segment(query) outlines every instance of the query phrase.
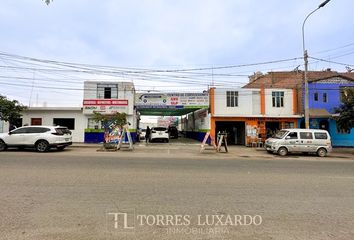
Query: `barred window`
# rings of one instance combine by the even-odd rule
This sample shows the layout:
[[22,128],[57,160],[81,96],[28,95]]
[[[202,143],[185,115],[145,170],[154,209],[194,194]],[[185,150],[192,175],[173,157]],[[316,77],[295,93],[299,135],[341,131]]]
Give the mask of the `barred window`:
[[284,92],[282,91],[273,91],[272,94],[272,103],[273,107],[284,107]]
[[97,98],[100,99],[117,99],[118,97],[118,88],[117,84],[97,84]]
[[238,92],[236,91],[227,91],[226,93],[227,107],[238,107]]

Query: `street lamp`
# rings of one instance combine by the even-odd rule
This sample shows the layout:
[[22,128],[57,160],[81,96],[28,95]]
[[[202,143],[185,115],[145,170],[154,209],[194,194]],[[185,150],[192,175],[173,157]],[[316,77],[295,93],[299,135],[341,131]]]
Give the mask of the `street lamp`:
[[308,81],[307,77],[308,67],[308,55],[307,51],[305,47],[305,41],[304,30],[305,24],[308,18],[314,13],[318,10],[326,5],[331,0],[326,0],[320,4],[317,8],[308,14],[303,22],[302,29],[303,50],[304,58],[305,70],[304,74],[305,88],[305,125],[306,129],[309,129],[309,96]]

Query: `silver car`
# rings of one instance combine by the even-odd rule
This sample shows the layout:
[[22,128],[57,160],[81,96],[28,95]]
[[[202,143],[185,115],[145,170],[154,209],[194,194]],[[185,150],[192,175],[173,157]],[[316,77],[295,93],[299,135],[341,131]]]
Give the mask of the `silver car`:
[[275,136],[266,140],[265,145],[266,150],[270,153],[276,153],[282,156],[286,156],[289,152],[306,153],[317,153],[318,156],[323,157],[332,151],[332,147],[331,140],[329,133],[325,130],[313,129],[284,129],[279,131]]

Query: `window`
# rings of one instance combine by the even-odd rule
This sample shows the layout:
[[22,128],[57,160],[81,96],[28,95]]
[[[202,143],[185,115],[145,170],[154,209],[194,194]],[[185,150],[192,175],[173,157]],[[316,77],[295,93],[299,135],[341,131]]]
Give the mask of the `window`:
[[289,137],[289,139],[298,139],[298,137],[297,132],[290,132],[287,137]]
[[88,124],[87,128],[92,129],[100,129],[101,122],[100,124],[100,122],[95,120],[96,119],[89,118],[88,120]]
[[111,99],[111,88],[107,87],[105,87],[104,90],[104,98],[107,99]]
[[27,128],[18,128],[20,129],[16,129],[12,131],[11,130],[11,134],[22,134],[26,133],[27,129],[26,131]]
[[273,107],[284,107],[284,92],[276,91],[278,92],[272,92],[272,103]]
[[118,85],[116,84],[97,84],[97,98],[100,99],[117,99],[118,97]]
[[9,124],[9,129],[10,131],[16,128],[23,126],[23,119],[21,118],[17,118],[12,120],[11,120]]
[[236,91],[227,91],[226,93],[227,107],[238,107],[238,92]]
[[66,128],[60,127],[59,128],[55,128],[56,133],[59,135],[70,134],[71,136],[71,131]]
[[153,128],[152,129],[152,130],[159,131],[167,131],[167,128],[163,127],[155,127]]
[[31,118],[31,125],[42,125],[42,118]]
[[275,134],[274,138],[281,139],[289,132],[285,130],[281,130],[279,131]]
[[300,139],[313,139],[313,136],[311,132],[300,132]]
[[327,139],[328,138],[326,133],[314,133],[315,137],[315,139]]
[[54,118],[53,121],[53,125],[66,127],[71,130],[74,130],[75,128],[75,119],[73,118]]
[[326,104],[327,100],[327,93],[323,93],[322,98],[323,102],[325,102]]
[[295,128],[295,126],[294,122],[285,122],[285,127],[284,128],[288,129]]
[[49,128],[37,127],[27,127],[26,129],[26,133],[42,133],[50,131],[50,129]]
[[314,101],[318,101],[318,92],[315,92],[314,95]]

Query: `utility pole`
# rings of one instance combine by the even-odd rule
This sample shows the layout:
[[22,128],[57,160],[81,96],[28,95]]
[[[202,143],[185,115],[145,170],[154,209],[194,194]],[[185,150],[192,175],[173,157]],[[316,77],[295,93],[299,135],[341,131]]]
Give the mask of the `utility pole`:
[[327,0],[323,2],[322,2],[317,8],[308,14],[303,22],[302,29],[303,50],[304,58],[305,70],[304,74],[305,102],[305,128],[308,129],[309,129],[309,120],[310,116],[309,111],[309,98],[308,79],[307,75],[308,71],[308,53],[305,47],[305,38],[304,29],[306,21],[310,16],[318,10],[326,5],[331,0]]

